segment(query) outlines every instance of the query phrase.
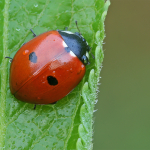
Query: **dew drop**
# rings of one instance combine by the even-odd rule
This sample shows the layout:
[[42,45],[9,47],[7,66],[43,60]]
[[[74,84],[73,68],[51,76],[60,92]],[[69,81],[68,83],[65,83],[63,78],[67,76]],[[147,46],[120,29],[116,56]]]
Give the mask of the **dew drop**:
[[11,60],[10,58],[9,63],[12,63],[12,59]]
[[34,4],[34,7],[38,7],[38,4]]
[[15,29],[18,31],[20,31],[20,29],[18,28]]
[[23,55],[25,55],[29,53],[29,50],[24,50],[23,53]]

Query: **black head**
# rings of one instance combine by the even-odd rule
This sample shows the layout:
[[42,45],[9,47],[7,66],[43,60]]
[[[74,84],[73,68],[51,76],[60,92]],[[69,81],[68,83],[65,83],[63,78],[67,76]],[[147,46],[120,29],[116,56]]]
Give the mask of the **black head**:
[[90,48],[88,44],[81,34],[78,32],[73,33],[69,31],[62,31],[58,30],[59,33],[62,37],[67,45],[68,46],[67,51],[72,51],[85,65],[89,63],[87,56],[86,57],[86,52],[89,52],[90,50]]

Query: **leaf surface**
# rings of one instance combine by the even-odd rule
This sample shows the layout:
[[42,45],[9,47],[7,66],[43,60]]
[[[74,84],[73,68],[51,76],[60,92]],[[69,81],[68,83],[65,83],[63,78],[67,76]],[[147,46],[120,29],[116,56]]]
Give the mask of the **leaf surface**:
[[[92,149],[92,127],[93,121],[92,119],[97,90],[97,84],[99,81],[99,73],[101,69],[100,67],[103,59],[102,43],[104,38],[104,22],[108,7],[110,2],[102,0],[61,0],[63,1],[57,0],[53,1],[47,0],[36,0],[31,1],[27,0],[23,1],[17,0],[0,0],[0,56],[0,149],[24,149],[33,150],[50,149],[63,150],[70,149],[68,150],[81,149]],[[9,89],[9,72],[10,64],[4,56],[9,56],[13,58],[15,54],[22,44],[32,39],[32,34],[30,31],[31,27],[37,35],[49,30],[58,29],[62,30],[66,27],[73,32],[78,32],[74,21],[77,20],[80,31],[92,48],[91,53],[95,54],[95,58],[94,60],[90,54],[89,59],[91,64],[87,66],[86,75],[77,87],[67,96],[54,105],[38,105],[35,111],[33,109],[34,105],[22,102],[14,98]]]

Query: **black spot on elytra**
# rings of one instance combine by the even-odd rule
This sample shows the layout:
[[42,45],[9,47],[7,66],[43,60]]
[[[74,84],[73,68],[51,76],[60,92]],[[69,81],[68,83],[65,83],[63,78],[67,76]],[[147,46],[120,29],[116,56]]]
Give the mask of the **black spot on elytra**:
[[58,84],[58,80],[54,77],[53,76],[49,76],[48,75],[47,80],[49,84],[49,85],[53,85],[54,86]]
[[70,48],[69,47],[65,47],[65,49],[67,52],[68,54],[70,52]]
[[32,52],[31,54],[30,52],[29,59],[30,61],[34,63],[38,62],[37,61],[37,57],[35,53],[36,52]]

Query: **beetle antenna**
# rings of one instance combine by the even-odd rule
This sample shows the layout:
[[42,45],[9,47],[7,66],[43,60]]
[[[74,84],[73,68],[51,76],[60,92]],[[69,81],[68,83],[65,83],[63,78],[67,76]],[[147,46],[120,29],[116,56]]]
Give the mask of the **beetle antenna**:
[[95,58],[95,56],[91,53],[90,53],[93,58],[94,60]]
[[78,26],[77,21],[75,21],[77,29],[78,29],[80,36],[81,34],[81,33]]

